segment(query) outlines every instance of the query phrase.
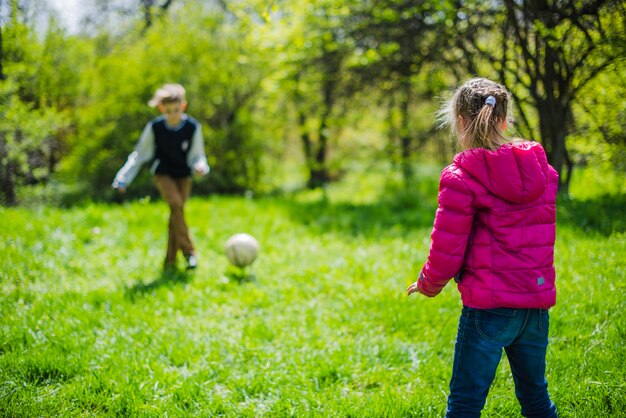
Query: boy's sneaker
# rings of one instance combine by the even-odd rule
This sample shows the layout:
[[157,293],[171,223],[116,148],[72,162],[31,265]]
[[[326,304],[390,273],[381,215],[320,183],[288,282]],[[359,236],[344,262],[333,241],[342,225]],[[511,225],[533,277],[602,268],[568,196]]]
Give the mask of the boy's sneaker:
[[187,269],[193,269],[197,268],[198,265],[196,256],[193,254],[189,254],[191,255],[186,256],[187,265]]

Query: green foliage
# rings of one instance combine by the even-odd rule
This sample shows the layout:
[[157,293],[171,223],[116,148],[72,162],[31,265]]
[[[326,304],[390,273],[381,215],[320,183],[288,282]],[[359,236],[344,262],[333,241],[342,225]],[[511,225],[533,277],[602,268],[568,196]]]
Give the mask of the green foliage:
[[[2,28],[3,42],[3,72],[6,79],[0,80],[0,183],[2,191],[0,202],[9,205],[16,203],[16,187],[22,184],[32,184],[47,179],[54,171],[59,158],[62,145],[61,131],[69,127],[69,119],[64,110],[72,101],[73,94],[67,87],[73,80],[68,64],[67,55],[58,43],[64,34],[51,22],[49,31],[45,34],[44,47],[37,42],[34,35],[24,23],[19,20],[17,15],[13,14],[11,20]],[[38,66],[31,65],[34,62],[41,62]]]
[[[45,151],[50,151],[43,146],[45,142],[66,123],[61,115],[50,108],[36,108],[31,104],[20,100],[16,86],[9,81],[2,82],[0,93],[0,102],[4,109],[1,113],[0,120],[0,135],[3,141],[3,150],[1,166],[12,166],[14,174],[21,174],[25,176],[27,172],[35,179],[43,176],[48,168],[41,163],[35,165],[30,162],[34,157],[45,162],[49,157]],[[42,174],[38,173],[43,170]]]
[[[118,39],[101,39],[105,49],[110,49],[108,54],[92,53],[93,69],[85,71],[82,79],[88,104],[81,108],[77,134],[72,145],[72,150],[66,172],[83,178],[94,187],[93,192],[102,193],[110,184],[115,173],[130,152],[146,122],[159,113],[145,106],[152,94],[163,82],[179,82],[185,86],[188,94],[189,114],[199,119],[203,126],[207,153],[213,173],[200,189],[205,191],[240,192],[249,189],[258,189],[263,171],[261,159],[266,148],[272,148],[271,136],[273,125],[262,115],[253,112],[255,100],[262,94],[261,82],[268,73],[267,65],[270,57],[259,35],[265,34],[264,24],[240,21],[226,22],[225,17],[213,12],[196,13],[190,4],[168,19],[156,22],[142,35],[127,35]],[[145,176],[133,188],[140,193],[145,193],[148,180]]]
[[626,89],[626,67],[617,65],[615,67],[601,74],[586,87],[581,93],[581,98],[576,102],[574,107],[577,123],[575,131],[569,139],[576,162],[582,165],[591,165],[601,169],[610,177],[612,172],[626,174],[626,101],[621,99]]
[[[565,5],[554,1],[532,2],[503,1],[499,2],[468,2],[453,12],[454,24],[451,31],[441,37],[444,41],[444,60],[452,66],[461,61],[470,73],[485,75],[498,80],[508,87],[517,103],[519,125],[524,135],[542,141],[550,163],[559,173],[559,190],[567,193],[573,170],[573,161],[566,139],[577,129],[573,103],[591,104],[581,93],[597,76],[613,66],[618,66],[626,53],[626,33],[624,29],[626,10],[620,1],[592,2],[575,2]],[[456,33],[458,27],[463,29]]]
[[297,1],[285,4],[280,9],[283,14],[283,32],[288,35],[279,48],[281,60],[277,69],[281,87],[286,98],[288,108],[294,115],[290,121],[298,140],[301,144],[308,176],[307,186],[311,188],[323,186],[333,177],[329,142],[337,140],[346,121],[346,114],[349,110],[349,102],[354,95],[350,88],[346,63],[354,48],[353,40],[345,34],[344,24],[350,12],[349,2],[320,0],[312,2],[304,1]]
[[[229,197],[192,198],[187,207],[188,220],[199,251],[201,267],[194,273],[162,274],[159,270],[166,243],[167,206],[162,202],[139,201],[122,205],[93,204],[71,209],[0,209],[0,282],[0,416],[208,416],[249,417],[269,416],[442,417],[451,373],[456,324],[461,307],[458,293],[452,283],[435,299],[403,295],[404,287],[415,278],[426,256],[436,201],[436,167],[422,167],[420,193],[402,188],[402,182],[384,169],[351,176],[329,187],[325,202],[320,191],[296,194],[289,198],[255,200]],[[622,208],[596,195],[580,200],[575,195],[591,183],[573,179],[572,200],[560,201],[556,256],[558,303],[552,310],[547,372],[550,390],[562,416],[620,417],[626,409],[624,355],[626,286],[619,280],[626,272],[622,253],[626,252]],[[242,230],[253,234],[261,243],[261,255],[250,271],[257,280],[240,284],[229,273],[222,247],[229,236]],[[484,412],[485,416],[520,416],[510,371],[503,357]],[[602,222],[608,216],[623,223],[612,230]]]
[[[473,76],[484,76],[499,81],[508,87],[517,103],[518,128],[522,136],[541,141],[547,151],[548,159],[560,174],[560,190],[567,191],[573,166],[566,138],[576,132],[577,122],[571,105],[576,102],[584,106],[595,107],[581,92],[599,74],[623,61],[626,42],[624,27],[626,11],[620,1],[563,3],[553,1],[533,2],[529,1],[463,2],[438,1],[417,3],[405,0],[382,0],[373,7],[368,1],[356,7],[348,25],[357,46],[352,64],[359,75],[384,81],[381,89],[389,89],[399,95],[399,109],[407,109],[407,98],[416,87],[415,78],[409,82],[406,78],[429,73],[433,67],[444,70],[443,80],[457,83]],[[411,134],[400,133],[401,144],[411,142]],[[427,81],[421,91],[438,93]],[[407,128],[410,118],[403,115],[400,126]],[[409,149],[403,149],[403,155],[409,154]],[[602,134],[602,128],[594,132]],[[433,99],[427,96],[421,100]]]
[[[544,142],[553,165],[596,165],[608,172],[625,169],[623,92],[624,8],[619,2],[557,4],[553,2],[473,2],[386,0],[377,1],[329,0],[202,2],[195,0],[132,2],[95,0],[87,10],[87,23],[81,32],[69,35],[51,18],[46,32],[35,27],[37,1],[6,2],[1,48],[3,69],[9,79],[2,81],[2,113],[16,94],[19,99],[4,125],[7,138],[21,138],[17,125],[35,124],[25,131],[38,131],[19,145],[13,139],[0,168],[3,190],[47,181],[66,183],[57,189],[83,190],[85,198],[112,200],[110,182],[135,144],[146,122],[159,114],[145,105],[156,88],[166,82],[179,82],[188,89],[189,113],[201,121],[212,174],[195,187],[199,193],[261,191],[323,185],[344,175],[347,170],[383,159],[390,162],[410,179],[418,162],[449,159],[452,148],[435,133],[434,112],[444,91],[474,74],[502,80],[516,96],[518,134]],[[155,195],[146,169],[129,190],[132,197]]]

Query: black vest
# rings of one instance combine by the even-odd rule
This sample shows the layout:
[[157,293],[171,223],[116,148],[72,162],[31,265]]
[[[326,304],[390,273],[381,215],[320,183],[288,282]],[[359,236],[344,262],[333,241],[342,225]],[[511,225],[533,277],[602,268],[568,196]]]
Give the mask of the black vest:
[[152,126],[155,142],[155,157],[153,165],[155,174],[165,174],[177,178],[186,177],[191,175],[191,169],[187,163],[187,157],[191,148],[193,136],[197,128],[197,122],[193,118],[189,117],[182,121],[182,126],[176,130],[169,129],[166,125],[165,117],[158,117],[152,121]]

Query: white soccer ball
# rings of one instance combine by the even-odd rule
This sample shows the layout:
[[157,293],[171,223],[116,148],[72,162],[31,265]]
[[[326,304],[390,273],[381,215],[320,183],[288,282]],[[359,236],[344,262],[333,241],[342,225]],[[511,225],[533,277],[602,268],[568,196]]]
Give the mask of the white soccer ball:
[[234,265],[242,268],[248,266],[254,262],[257,257],[259,250],[259,244],[257,240],[249,234],[243,233],[239,233],[229,238],[225,247],[226,254],[230,262]]

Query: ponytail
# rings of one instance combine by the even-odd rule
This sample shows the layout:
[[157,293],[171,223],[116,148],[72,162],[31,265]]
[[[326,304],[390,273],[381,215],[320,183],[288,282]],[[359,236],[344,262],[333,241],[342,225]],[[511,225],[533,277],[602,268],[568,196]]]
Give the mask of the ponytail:
[[453,131],[457,136],[459,144],[463,149],[478,148],[484,148],[493,150],[509,141],[502,134],[504,122],[510,122],[510,110],[508,105],[510,95],[503,86],[486,79],[479,78],[471,80],[457,90],[451,100],[446,103],[439,113],[439,118],[442,124],[450,124]]
[[[463,132],[467,148],[472,148],[479,147],[489,149],[494,149],[506,142],[501,134],[498,126],[504,121],[494,116],[494,109],[495,105],[485,103],[481,108],[477,115],[469,122]],[[489,96],[488,99],[493,98],[495,102],[494,96]]]

